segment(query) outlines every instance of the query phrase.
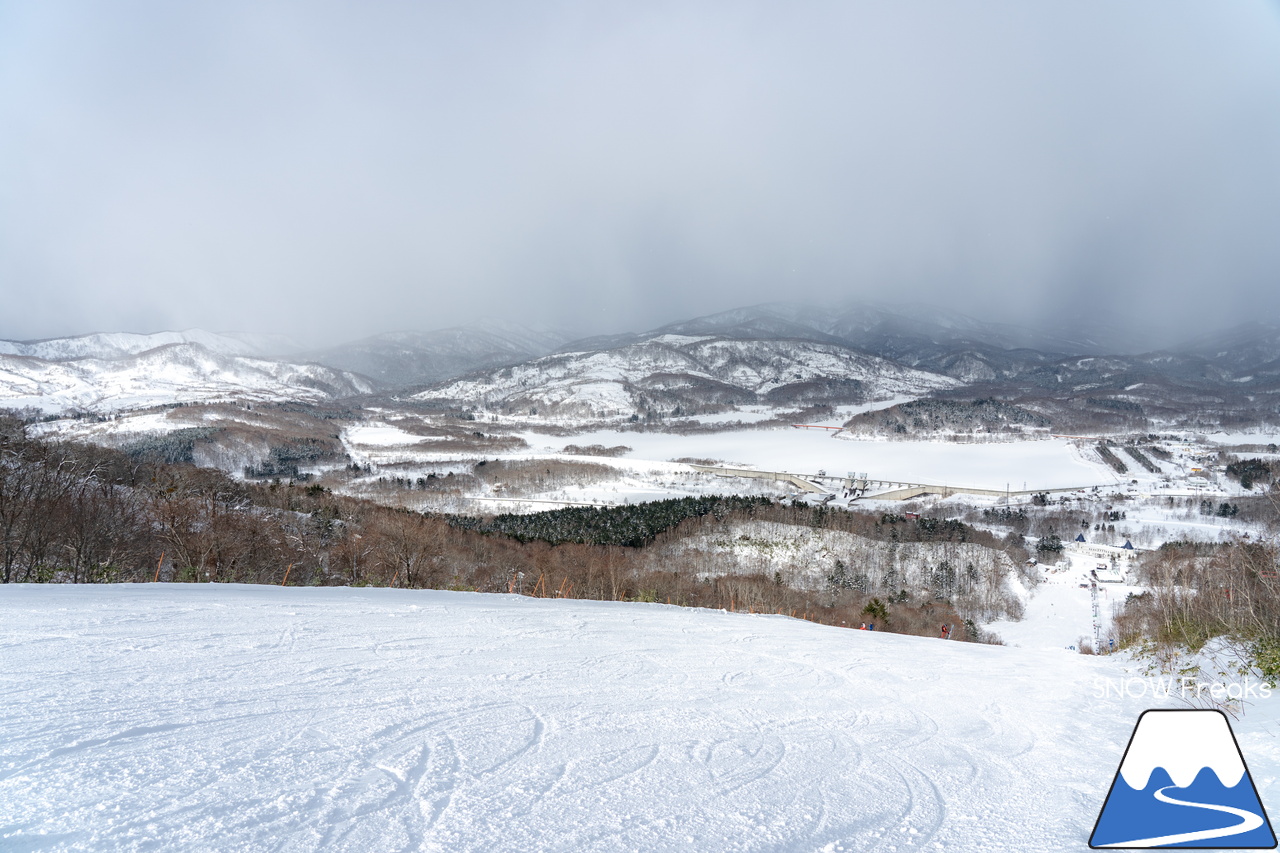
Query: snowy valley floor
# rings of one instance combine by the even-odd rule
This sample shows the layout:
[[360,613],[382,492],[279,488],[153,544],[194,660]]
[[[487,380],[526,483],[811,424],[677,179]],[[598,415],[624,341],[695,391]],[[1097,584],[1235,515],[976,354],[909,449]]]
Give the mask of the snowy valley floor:
[[[0,587],[0,850],[907,851],[1082,851],[1140,710],[1181,704],[1141,698],[1095,698],[1099,680],[1126,675],[1121,659],[1081,657],[1059,649],[1001,648],[832,628],[784,618],[638,604],[546,600],[452,592],[174,585]],[[1280,812],[1280,698],[1255,703],[1234,726],[1264,804]]]

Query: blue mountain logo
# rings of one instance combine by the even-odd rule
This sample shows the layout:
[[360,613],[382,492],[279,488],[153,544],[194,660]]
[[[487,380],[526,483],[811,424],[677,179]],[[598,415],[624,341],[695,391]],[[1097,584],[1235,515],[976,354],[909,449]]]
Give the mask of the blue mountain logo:
[[1091,837],[1090,848],[1124,848],[1273,849],[1278,843],[1227,719],[1224,713],[1214,710],[1148,710],[1140,716]]

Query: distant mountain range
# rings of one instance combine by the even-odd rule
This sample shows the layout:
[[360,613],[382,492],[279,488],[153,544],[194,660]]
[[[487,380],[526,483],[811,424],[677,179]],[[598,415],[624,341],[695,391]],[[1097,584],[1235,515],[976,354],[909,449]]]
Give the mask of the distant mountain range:
[[0,408],[34,408],[48,412],[83,410],[101,412],[179,402],[204,402],[229,399],[269,401],[294,400],[316,401],[408,387],[419,388],[478,369],[521,362],[553,350],[568,338],[560,333],[498,323],[484,328],[464,327],[424,333],[389,333],[329,348],[307,351],[285,336],[191,330],[148,334],[106,333],[33,341],[0,341]]
[[0,340],[0,355],[15,355],[51,361],[70,361],[87,358],[102,359],[115,359],[138,354],[164,346],[179,344],[195,344],[219,355],[269,357],[286,355],[299,349],[298,345],[285,336],[241,333],[212,333],[197,329],[187,331],[144,334],[114,332],[93,334],[64,338],[20,342]]
[[316,401],[372,392],[374,384],[357,375],[314,364],[298,363],[244,354],[277,348],[285,339],[256,336],[220,335],[199,331],[149,335],[107,334],[26,343],[0,342],[0,407],[32,408],[51,413],[70,411],[104,412],[184,402],[309,400]]
[[973,399],[992,396],[1019,401],[1063,426],[1139,428],[1148,421],[1231,425],[1280,420],[1280,327],[1259,322],[1210,334],[1162,351],[1132,353],[1139,340],[1114,323],[1047,332],[926,309],[909,311],[866,304],[833,311],[785,302],[742,308],[670,324],[645,333],[602,336],[565,343],[554,353],[498,369],[486,368],[443,381],[417,395],[423,400],[502,410],[603,418],[655,413],[697,414],[750,403],[786,405],[840,404],[928,394]]
[[788,303],[776,303],[728,311],[665,326],[649,334],[704,334],[749,339],[799,339],[819,341],[867,353],[925,371],[941,373],[965,382],[1003,378],[1072,353],[1093,352],[1056,336],[923,308],[908,313],[880,306],[862,305],[837,312]]
[[991,396],[1094,410],[1132,419],[1205,409],[1243,419],[1280,413],[1280,327],[1262,322],[1205,335],[1165,350],[1132,354],[1126,331],[1113,325],[1065,327],[1049,333],[930,309],[856,305],[837,310],[774,302],[690,319],[644,332],[576,339],[557,331],[496,322],[427,332],[388,333],[326,348],[303,350],[284,336],[191,331],[148,334],[107,333],[30,342],[0,341],[0,405],[56,411],[83,409],[102,411],[171,402],[217,399],[324,399],[380,392],[407,394],[438,404],[598,418],[615,418],[677,412],[691,414],[756,403],[796,406],[858,402],[927,394]]
[[568,336],[559,332],[497,322],[484,326],[464,326],[428,332],[392,332],[302,354],[302,358],[337,369],[360,373],[376,381],[381,387],[395,389],[433,384],[473,371],[519,363],[551,352],[568,341]]

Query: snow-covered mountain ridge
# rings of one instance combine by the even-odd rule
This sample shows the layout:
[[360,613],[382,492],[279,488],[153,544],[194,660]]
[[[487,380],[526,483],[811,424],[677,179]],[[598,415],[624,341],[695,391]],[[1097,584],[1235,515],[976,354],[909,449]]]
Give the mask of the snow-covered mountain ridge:
[[[669,414],[708,415],[747,405],[790,407],[859,403],[960,389],[971,398],[1021,399],[1072,428],[1148,428],[1146,421],[1178,424],[1192,413],[1238,422],[1280,410],[1280,328],[1261,322],[1206,335],[1169,349],[1130,355],[1113,334],[1100,336],[1121,349],[1108,349],[1068,328],[1056,335],[917,306],[848,305],[831,311],[793,303],[770,303],[693,318],[646,332],[601,335],[568,342],[564,331],[492,320],[427,332],[392,332],[304,352],[285,336],[187,330],[148,334],[104,333],[36,341],[0,341],[0,357],[8,358],[0,384],[0,407],[35,405],[47,411],[89,406],[112,407],[251,395],[297,400],[354,393],[379,390],[414,394],[433,402],[593,420]],[[149,390],[145,375],[128,378],[130,361],[160,348],[177,346],[223,358],[247,358],[273,362],[279,367],[198,368],[181,382],[163,377]]]
[[0,340],[0,355],[27,356],[49,361],[68,361],[88,358],[111,359],[137,355],[156,348],[178,344],[196,344],[211,352],[222,355],[263,357],[283,354],[297,350],[298,345],[283,335],[271,335],[233,332],[211,333],[197,328],[183,331],[167,331],[143,334],[123,332],[97,333],[72,337],[29,341]]
[[693,413],[696,409],[767,402],[785,405],[876,400],[958,387],[960,382],[939,374],[916,370],[835,344],[801,340],[747,340],[713,336],[665,334],[604,351],[563,352],[439,385],[417,396],[422,400],[445,401],[508,411],[535,410],[544,414],[608,419],[655,413]]
[[356,375],[313,364],[300,364],[219,353],[197,343],[185,342],[150,348],[135,355],[54,361],[23,355],[0,355],[0,406],[16,408],[35,408],[47,412],[82,410],[103,412],[183,402],[203,402],[232,399],[260,401],[293,400],[317,401],[372,391],[370,382]]

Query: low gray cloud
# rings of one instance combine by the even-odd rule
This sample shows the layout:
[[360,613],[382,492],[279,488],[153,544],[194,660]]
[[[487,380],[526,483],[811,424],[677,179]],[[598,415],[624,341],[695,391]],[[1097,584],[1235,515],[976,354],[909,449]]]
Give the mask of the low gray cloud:
[[1280,304],[1280,28],[1276,3],[1104,2],[699,3],[377,4],[305,3],[0,3],[0,337],[23,338],[122,328],[279,329],[315,341],[399,328],[435,328],[495,315],[564,325],[586,332],[644,328],[685,316],[768,300],[917,299],[1005,319],[1042,319],[1094,311],[1148,325],[1222,323],[1275,316]]

